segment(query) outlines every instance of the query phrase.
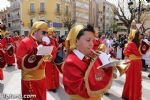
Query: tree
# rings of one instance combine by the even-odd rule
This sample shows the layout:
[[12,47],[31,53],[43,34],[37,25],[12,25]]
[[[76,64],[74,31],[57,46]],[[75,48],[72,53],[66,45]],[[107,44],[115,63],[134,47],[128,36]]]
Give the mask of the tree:
[[67,16],[64,20],[64,27],[68,27],[67,28],[69,32],[72,26],[75,22],[76,21],[72,19],[71,16]]
[[[122,7],[121,8],[120,4],[118,4],[118,8],[114,8],[114,13],[118,16],[119,20],[121,20],[124,24],[128,31],[129,34],[130,30],[130,29],[132,21],[135,19],[136,14],[133,8],[130,7],[132,6],[128,6],[129,11],[130,15],[131,16],[126,16],[124,11]],[[123,1],[122,0],[122,2],[123,2]]]
[[[126,16],[126,15],[123,8],[119,5],[121,4],[118,4],[118,8],[114,8],[114,13],[118,16],[119,20],[121,20],[124,24],[124,25],[127,29],[129,34],[130,30],[131,24],[133,20],[139,21],[138,22],[143,24],[142,31],[142,32],[146,32],[144,31],[147,30],[144,26],[144,24],[147,19],[148,18],[144,18],[144,16],[141,16],[144,14],[141,14],[147,10],[149,10],[148,6],[147,8],[143,8],[141,5],[141,1],[140,0],[139,5],[136,9],[136,7],[131,7],[133,6],[133,2],[129,2],[128,4],[129,16]],[[146,15],[145,17],[147,17]],[[123,0],[122,1],[123,3]]]

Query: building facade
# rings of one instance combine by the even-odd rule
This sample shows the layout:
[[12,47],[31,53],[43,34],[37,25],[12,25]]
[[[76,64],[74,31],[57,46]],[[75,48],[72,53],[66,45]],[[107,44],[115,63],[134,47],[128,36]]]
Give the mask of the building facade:
[[114,22],[115,16],[113,10],[114,7],[117,7],[113,4],[112,4],[109,2],[105,0],[99,0],[98,5],[99,3],[98,7],[99,5],[99,12],[98,25],[101,32],[107,33],[111,33],[113,31],[112,26]]
[[[68,13],[69,13],[69,2],[70,4],[69,0],[22,0],[21,5],[22,19],[23,25],[22,30],[23,30],[25,35],[27,35],[33,23],[38,20],[45,21],[48,23],[49,27],[54,27],[56,28],[56,32],[59,34],[65,34],[66,28],[63,27],[65,14]],[[24,5],[25,4],[27,5]]]
[[21,9],[20,2],[21,4],[20,0],[7,0],[10,2],[10,6],[7,11],[10,13],[7,13],[8,23],[7,21],[8,26],[7,24],[8,28],[8,31],[12,32],[10,33],[15,33],[15,32],[19,34],[21,34],[21,23],[22,25],[21,16],[21,12],[20,7]]
[[85,24],[89,23],[89,6],[90,0],[71,0],[72,4],[73,9],[72,7],[72,9],[73,13],[72,11],[73,20],[75,20],[75,23],[78,24]]
[[9,31],[14,32],[27,36],[29,33],[31,27],[34,22],[39,20],[44,21],[48,23],[49,27],[55,27],[57,33],[63,35],[68,33],[68,29],[67,28],[64,24],[65,24],[65,19],[69,18],[69,20],[73,20],[76,24],[84,24],[82,25],[89,23],[95,26],[97,26],[98,23],[97,18],[98,17],[96,8],[96,4],[95,0],[9,0],[10,4],[10,8],[7,11],[5,18],[8,19],[3,21],[7,21],[7,25],[9,29]]
[[98,6],[96,2],[96,0],[90,0],[89,3],[90,1],[89,6],[89,23],[91,24],[96,28],[98,28]]

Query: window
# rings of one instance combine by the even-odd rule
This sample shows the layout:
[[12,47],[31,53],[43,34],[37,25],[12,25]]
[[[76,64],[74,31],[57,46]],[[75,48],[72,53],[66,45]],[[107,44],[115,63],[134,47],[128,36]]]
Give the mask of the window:
[[65,9],[65,14],[68,15],[68,6],[66,6]]
[[11,23],[8,23],[8,27],[10,28],[11,27]]
[[45,10],[45,4],[46,3],[42,2],[40,4],[40,12],[44,12]]
[[60,13],[60,4],[56,4],[56,13]]
[[35,12],[35,8],[34,3],[30,3],[30,12]]

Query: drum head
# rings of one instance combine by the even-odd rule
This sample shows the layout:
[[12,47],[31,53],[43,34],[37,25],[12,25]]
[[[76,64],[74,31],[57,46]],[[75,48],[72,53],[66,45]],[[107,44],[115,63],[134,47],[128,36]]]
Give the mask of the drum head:
[[23,66],[28,69],[34,68],[38,66],[39,63],[42,58],[42,56],[37,55],[33,54],[31,55],[27,55],[24,60]]
[[147,50],[148,52],[149,46],[146,42],[142,41],[140,48],[140,50],[142,54],[146,54]]

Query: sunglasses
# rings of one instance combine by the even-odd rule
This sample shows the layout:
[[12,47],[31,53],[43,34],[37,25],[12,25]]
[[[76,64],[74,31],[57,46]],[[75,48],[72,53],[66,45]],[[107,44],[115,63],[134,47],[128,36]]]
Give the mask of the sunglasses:
[[48,33],[46,31],[42,31],[42,35],[44,35]]

